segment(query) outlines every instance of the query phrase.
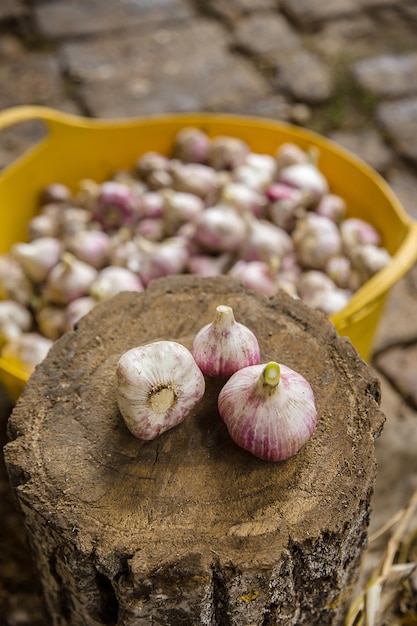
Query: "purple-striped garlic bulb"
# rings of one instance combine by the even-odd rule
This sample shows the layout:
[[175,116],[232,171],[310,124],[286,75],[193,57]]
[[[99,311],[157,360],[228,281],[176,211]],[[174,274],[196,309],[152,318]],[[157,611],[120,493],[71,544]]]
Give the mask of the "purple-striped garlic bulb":
[[272,361],[266,364],[259,364],[244,368],[236,372],[224,385],[218,397],[218,406],[220,414],[225,423],[231,437],[236,444],[261,459],[268,461],[281,461],[292,457],[304,446],[314,433],[317,421],[317,414],[313,391],[307,380],[300,374],[284,365]]
[[190,351],[180,344],[172,341],[157,341],[152,343],[130,349],[121,356],[116,369],[117,388],[116,395],[118,406],[127,427],[135,437],[146,440],[153,440],[165,431],[181,423],[199,403],[205,393],[205,380]]
[[260,348],[256,337],[250,329],[235,320],[233,309],[225,305],[217,305],[213,321],[200,329],[194,339],[191,351],[196,362],[203,374],[210,377],[227,379],[238,370],[244,367],[260,363]]

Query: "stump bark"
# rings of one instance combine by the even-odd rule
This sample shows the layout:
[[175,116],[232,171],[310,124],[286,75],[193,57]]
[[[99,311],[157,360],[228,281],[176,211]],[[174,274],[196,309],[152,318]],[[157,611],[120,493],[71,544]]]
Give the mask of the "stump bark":
[[[270,300],[241,288],[228,278],[204,279],[183,276],[154,281],[143,294],[125,293],[97,306],[75,329],[62,337],[30,379],[10,418],[5,459],[37,565],[51,622],[54,626],[169,626],[205,626],[342,625],[346,606],[366,542],[371,493],[375,476],[374,440],[382,428],[379,382],[348,341],[337,336],[328,318],[281,293]],[[318,425],[314,436],[298,454],[282,463],[264,462],[234,445],[216,409],[218,387],[208,381],[205,397],[195,411],[181,424],[150,443],[138,440],[129,433],[117,408],[115,393],[115,367],[122,353],[135,346],[158,339],[173,339],[189,347],[198,328],[211,321],[217,304],[231,305],[237,319],[256,333],[264,361],[275,359],[300,372],[310,383],[317,399]]]

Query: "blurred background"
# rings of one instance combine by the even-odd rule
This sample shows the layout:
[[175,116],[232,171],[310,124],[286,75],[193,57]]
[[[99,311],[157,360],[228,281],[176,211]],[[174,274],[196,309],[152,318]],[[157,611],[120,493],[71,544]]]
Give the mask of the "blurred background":
[[[364,159],[387,180],[413,219],[417,217],[417,0],[183,0],[2,0],[0,4],[0,109],[27,104],[44,105],[72,113],[101,118],[123,118],[178,111],[220,111],[262,116],[303,126],[331,138]],[[417,273],[415,266],[393,289],[377,334],[372,363],[382,383],[382,406],[387,418],[383,434],[376,444],[379,466],[370,530],[372,534],[406,505],[417,486]],[[44,626],[37,581],[2,463],[0,477],[0,625]],[[0,169],[41,138],[45,128],[38,122],[29,122],[0,133]],[[407,596],[391,621],[378,623],[417,624],[417,601]],[[366,557],[366,568],[379,561],[388,537],[384,534],[372,543]],[[1,395],[1,440],[6,442],[6,421],[12,405]]]

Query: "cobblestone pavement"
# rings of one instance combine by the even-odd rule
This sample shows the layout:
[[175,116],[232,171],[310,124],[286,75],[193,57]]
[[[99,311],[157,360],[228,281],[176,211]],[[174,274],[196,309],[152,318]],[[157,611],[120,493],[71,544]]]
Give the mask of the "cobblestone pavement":
[[[417,220],[417,1],[409,0],[194,0],[2,0],[0,4],[0,109],[21,104],[40,104],[95,117],[125,117],[186,110],[227,111],[265,116],[304,125],[330,137],[362,157],[386,178],[409,213]],[[383,435],[377,443],[379,467],[371,526],[373,531],[406,503],[417,484],[417,267],[413,268],[393,289],[377,335],[372,363],[382,381],[382,403],[387,419]],[[0,624],[15,626],[44,626],[37,584],[2,464],[0,468]],[[3,133],[0,138],[0,168],[39,138],[39,127],[32,122]],[[1,398],[1,439],[5,442],[5,425],[10,406]]]

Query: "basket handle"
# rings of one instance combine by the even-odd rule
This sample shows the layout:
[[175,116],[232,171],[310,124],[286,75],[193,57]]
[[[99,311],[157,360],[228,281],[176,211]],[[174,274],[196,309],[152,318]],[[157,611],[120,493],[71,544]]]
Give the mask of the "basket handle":
[[66,113],[47,107],[32,105],[34,106],[23,106],[13,107],[0,111],[0,132],[20,123],[38,121],[44,123],[46,128],[41,137],[33,140],[30,145],[27,145],[21,154],[15,156],[5,167],[4,172],[13,170],[14,166],[19,167],[26,159],[30,159],[37,150],[48,144],[51,140],[60,142],[60,137],[77,128],[92,128],[97,120],[92,120],[75,115]]
[[52,108],[39,106],[16,106],[0,111],[0,131],[22,122],[39,120],[44,122],[50,130],[63,125],[72,125],[76,124],[77,116],[61,112]]

